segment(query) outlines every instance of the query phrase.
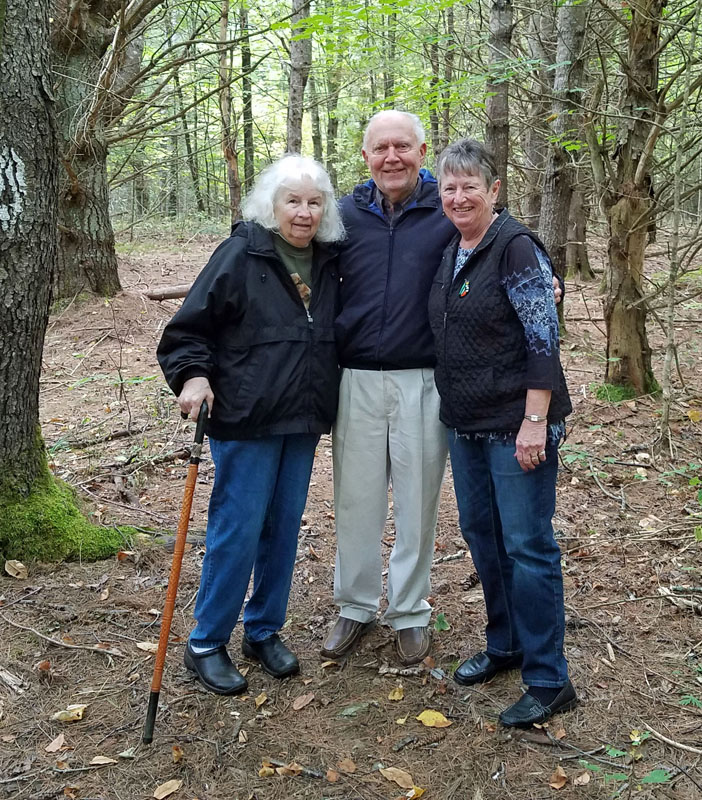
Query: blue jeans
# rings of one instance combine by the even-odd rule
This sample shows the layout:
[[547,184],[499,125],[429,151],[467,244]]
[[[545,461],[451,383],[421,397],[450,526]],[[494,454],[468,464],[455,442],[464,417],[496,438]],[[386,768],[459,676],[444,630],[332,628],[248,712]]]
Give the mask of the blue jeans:
[[317,434],[272,435],[261,439],[227,441],[210,439],[210,447],[216,471],[209,507],[205,554],[198,597],[194,612],[197,624],[189,638],[194,646],[215,647],[226,644],[238,619],[252,572],[254,576],[253,592],[244,612],[244,629],[249,640],[260,641],[278,631],[284,624],[295,558],[301,518],[305,506],[315,450],[319,438]]
[[470,440],[449,430],[449,446],[461,531],[468,545],[483,588],[488,618],[486,630],[487,652],[501,656],[523,655],[522,677],[527,686],[562,687],[568,681],[567,664],[563,654],[564,622],[563,587],[559,548],[555,541],[551,522],[555,507],[555,495],[558,460],[556,444],[547,444],[545,461],[529,472],[524,472],[514,456],[515,444],[485,439]]

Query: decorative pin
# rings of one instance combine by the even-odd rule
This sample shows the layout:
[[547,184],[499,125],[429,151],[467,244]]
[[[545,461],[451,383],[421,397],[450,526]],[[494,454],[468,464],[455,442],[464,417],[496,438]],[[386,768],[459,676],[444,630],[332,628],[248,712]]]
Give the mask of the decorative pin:
[[470,288],[470,284],[469,280],[465,279],[459,291],[459,296],[461,297],[465,297],[469,292]]

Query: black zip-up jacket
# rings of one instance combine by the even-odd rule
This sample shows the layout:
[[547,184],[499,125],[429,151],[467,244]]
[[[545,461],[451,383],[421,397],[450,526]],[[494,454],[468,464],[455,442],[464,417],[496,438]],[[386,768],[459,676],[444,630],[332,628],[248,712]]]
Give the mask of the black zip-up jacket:
[[207,432],[212,437],[225,440],[254,438],[277,434],[329,432],[336,415],[339,378],[333,323],[338,307],[338,279],[335,250],[315,241],[311,304],[308,312],[291,278],[275,250],[270,232],[251,222],[240,222],[234,226],[230,237],[218,246],[174,317],[165,328],[156,354],[169,386],[177,396],[188,378],[203,376],[209,379],[215,397]]
[[528,385],[527,374],[528,361],[524,329],[500,281],[502,264],[508,247],[510,258],[521,258],[520,250],[524,245],[514,239],[529,236],[545,253],[545,248],[531,231],[503,210],[455,277],[453,273],[460,234],[446,248],[430,294],[429,315],[436,344],[437,362],[434,378],[441,398],[441,422],[461,433],[480,432],[517,432],[524,418],[527,389],[550,389],[552,393],[548,414],[549,423],[562,422],[572,409],[557,349],[553,350],[548,360],[550,368],[534,385]]
[[372,180],[355,188],[352,194],[342,198],[340,206],[348,237],[341,243],[339,266],[341,278],[341,311],[336,321],[335,329],[341,366],[360,369],[401,369],[431,367],[435,364],[434,344],[428,319],[427,304],[430,288],[444,248],[455,234],[455,227],[442,213],[436,180],[425,170],[420,171],[421,182],[416,200],[390,225],[375,202],[376,186]]

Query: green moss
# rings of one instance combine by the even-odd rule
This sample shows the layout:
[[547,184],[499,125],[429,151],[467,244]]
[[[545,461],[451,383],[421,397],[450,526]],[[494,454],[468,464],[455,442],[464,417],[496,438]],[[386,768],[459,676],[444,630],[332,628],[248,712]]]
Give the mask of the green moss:
[[591,390],[594,390],[597,399],[609,402],[616,403],[633,399],[637,396],[637,392],[633,387],[624,385],[616,385],[606,383],[602,384],[595,384],[591,385]]
[[24,561],[96,560],[112,555],[124,546],[129,536],[129,529],[120,530],[97,526],[89,523],[79,510],[75,494],[71,487],[53,477],[47,470],[35,484],[28,496],[20,497],[13,493],[0,498],[0,559],[12,558]]

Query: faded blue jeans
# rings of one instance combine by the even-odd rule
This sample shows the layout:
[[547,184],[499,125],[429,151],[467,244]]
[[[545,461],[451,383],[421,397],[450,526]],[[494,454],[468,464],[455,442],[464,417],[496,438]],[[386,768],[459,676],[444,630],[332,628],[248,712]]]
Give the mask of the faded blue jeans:
[[260,641],[277,632],[284,625],[296,551],[300,522],[305,506],[315,451],[319,438],[318,434],[287,434],[248,440],[227,441],[210,439],[210,447],[216,471],[209,507],[205,554],[198,597],[194,612],[197,623],[189,638],[194,646],[215,647],[226,644],[238,619],[253,570],[253,592],[244,612],[244,629],[249,640]]
[[483,588],[488,620],[486,628],[487,652],[501,656],[522,655],[522,679],[528,686],[562,687],[568,681],[567,664],[563,654],[564,622],[563,587],[559,548],[554,538],[552,525],[558,464],[557,445],[549,442],[546,447],[546,460],[531,471],[524,473],[514,456],[515,443],[487,438],[468,439],[449,429],[449,446],[461,531],[468,545]]

